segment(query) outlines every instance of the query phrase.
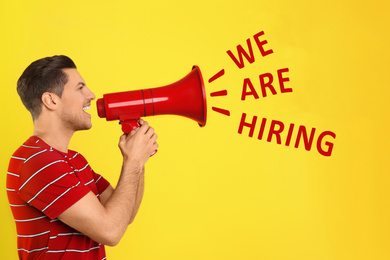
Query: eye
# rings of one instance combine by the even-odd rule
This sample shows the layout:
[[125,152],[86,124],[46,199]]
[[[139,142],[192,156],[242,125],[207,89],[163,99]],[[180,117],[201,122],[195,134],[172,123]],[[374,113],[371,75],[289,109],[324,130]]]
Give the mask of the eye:
[[85,83],[81,82],[78,83],[78,88],[76,89],[81,90],[87,85]]

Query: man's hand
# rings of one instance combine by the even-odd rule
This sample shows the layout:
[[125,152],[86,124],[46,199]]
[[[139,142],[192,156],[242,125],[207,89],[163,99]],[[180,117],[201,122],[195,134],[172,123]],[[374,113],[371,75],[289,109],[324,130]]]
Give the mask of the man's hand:
[[133,166],[142,166],[146,163],[150,156],[158,147],[158,145],[156,141],[158,137],[153,128],[149,126],[147,122],[140,119],[140,127],[131,131],[128,135],[124,134],[120,137],[119,143],[118,145],[121,151],[123,156],[124,163],[130,163],[135,165]]

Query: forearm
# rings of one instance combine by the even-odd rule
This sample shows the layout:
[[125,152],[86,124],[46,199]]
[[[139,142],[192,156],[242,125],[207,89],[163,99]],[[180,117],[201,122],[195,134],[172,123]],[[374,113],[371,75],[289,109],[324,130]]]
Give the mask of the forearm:
[[[144,191],[144,171],[140,176],[138,184],[136,197],[136,201],[131,218],[129,223],[127,224],[131,224],[134,220],[139,210],[141,202],[142,202]],[[103,206],[105,206],[107,202],[108,201],[115,190],[111,185],[101,194],[100,199],[100,200]]]
[[[117,186],[111,196],[105,205],[105,212],[110,229],[109,231],[113,241],[119,241],[125,232],[129,223],[131,222],[137,211],[139,206],[137,196],[140,189],[141,180],[143,181],[143,167],[137,167],[124,163],[122,167],[122,171]],[[142,185],[142,191],[143,189],[143,183]]]
[[144,169],[139,179],[138,188],[137,190],[136,201],[134,209],[129,223],[130,224],[134,221],[135,217],[138,212],[139,208],[143,198],[144,190]]
[[[112,192],[108,191],[104,196],[105,203],[102,203],[97,199],[95,194],[91,191],[78,201],[58,216],[58,219],[99,243],[111,246],[118,244],[125,232],[136,207],[138,187],[140,182],[140,176],[143,175],[143,166],[137,167],[137,164],[130,164],[124,163],[120,177],[116,189],[112,189]],[[108,199],[108,193],[111,193]]]

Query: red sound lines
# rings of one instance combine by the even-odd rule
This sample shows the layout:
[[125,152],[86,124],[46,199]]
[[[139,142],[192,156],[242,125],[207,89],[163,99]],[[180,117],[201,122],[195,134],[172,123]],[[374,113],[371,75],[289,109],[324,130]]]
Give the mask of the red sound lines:
[[[210,83],[224,75],[225,73],[224,69],[220,70],[220,71],[210,78],[208,82]],[[212,97],[225,96],[227,95],[227,90],[220,90],[222,91],[218,91],[210,93],[211,98]],[[223,109],[215,107],[212,107],[212,110],[219,113],[224,114],[222,115],[230,116],[230,111],[228,110]]]
[[219,91],[211,93],[210,94],[211,97],[224,96],[228,95],[227,94],[227,90],[221,90],[223,91]]
[[220,71],[210,78],[208,82],[210,83],[222,76],[223,76],[225,72],[223,68],[221,71]]
[[212,110],[219,113],[223,114],[227,116],[230,116],[230,111],[223,109],[215,107],[212,107]]

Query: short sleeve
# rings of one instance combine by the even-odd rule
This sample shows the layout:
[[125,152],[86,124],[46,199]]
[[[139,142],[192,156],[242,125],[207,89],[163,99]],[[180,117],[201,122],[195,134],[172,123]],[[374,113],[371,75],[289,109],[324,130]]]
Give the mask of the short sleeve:
[[87,184],[90,189],[97,195],[99,195],[105,191],[106,189],[110,184],[104,177],[96,173],[89,164],[83,155],[74,151],[70,151],[74,154],[71,160],[71,164],[75,167],[74,168],[78,173],[78,177]]
[[19,191],[20,197],[26,201],[26,202],[46,215],[51,219],[55,218],[87,194],[90,190],[85,186],[75,174],[72,168],[64,158],[60,156],[50,156],[50,152],[47,153],[30,160],[23,165],[20,172],[20,184]]
[[94,177],[96,185],[98,192],[98,194],[102,194],[108,187],[110,184],[104,177],[96,173],[92,170]]

